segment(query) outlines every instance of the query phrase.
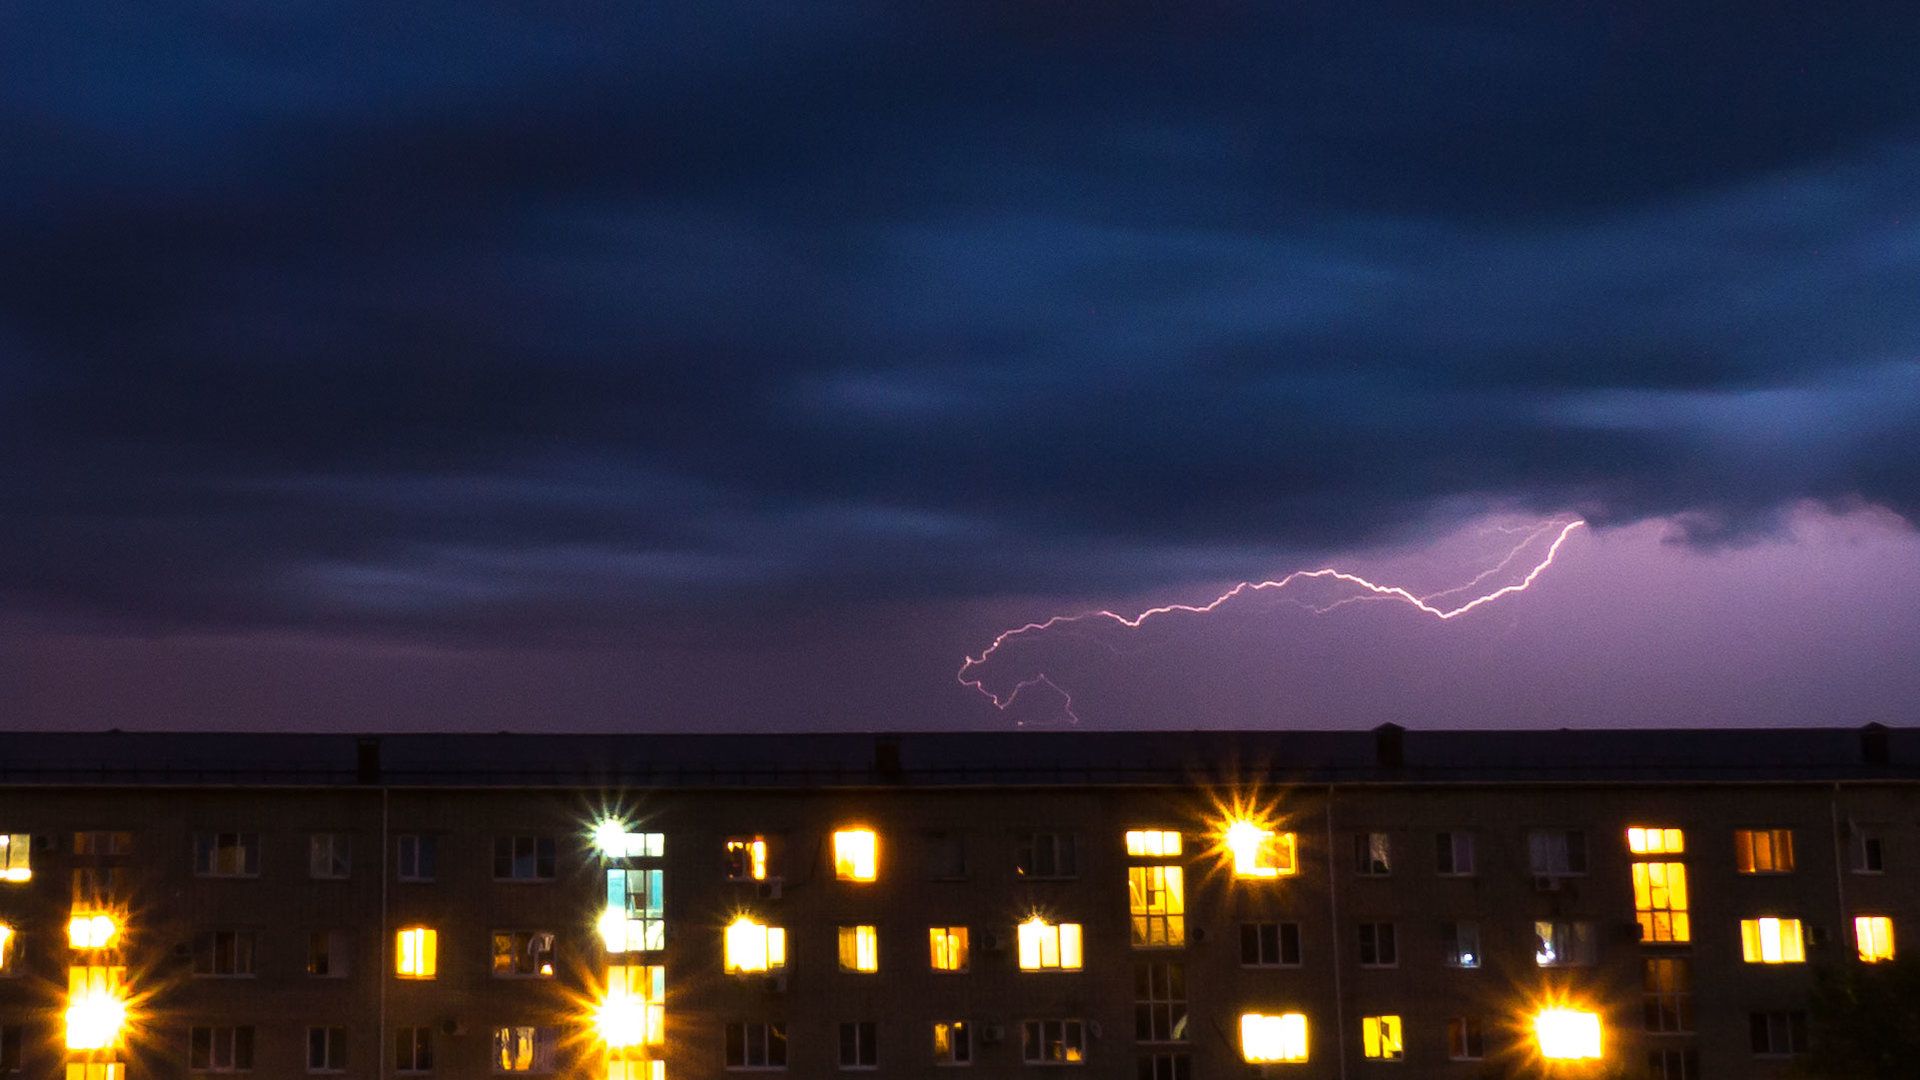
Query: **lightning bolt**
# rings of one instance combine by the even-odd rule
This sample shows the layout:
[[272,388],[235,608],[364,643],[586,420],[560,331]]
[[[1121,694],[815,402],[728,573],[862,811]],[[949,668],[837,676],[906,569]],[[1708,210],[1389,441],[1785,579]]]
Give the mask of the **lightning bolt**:
[[[1401,602],[1439,620],[1449,621],[1506,596],[1528,589],[1554,562],[1567,539],[1586,523],[1582,519],[1551,521],[1532,527],[1498,564],[1463,585],[1421,596],[1401,586],[1380,584],[1355,574],[1332,568],[1292,572],[1278,579],[1239,583],[1205,604],[1170,604],[1149,608],[1130,617],[1107,609],[1051,617],[1001,632],[976,656],[966,656],[956,676],[960,684],[985,696],[997,709],[1004,711],[1025,691],[1041,684],[1061,695],[1069,719],[1077,723],[1079,719],[1072,709],[1072,695],[1043,673],[1022,680],[1003,696],[986,688],[983,677],[969,675],[1012,640],[1058,627],[1092,621],[1107,622],[1128,630],[1137,629],[1151,619],[1174,613],[1205,615],[1240,596],[1282,590],[1295,583],[1310,580],[1332,580],[1351,585],[1362,591],[1323,607],[1307,606],[1318,615],[1359,600],[1392,600]],[[1521,579],[1448,608],[1433,601],[1471,590],[1512,565],[1536,540],[1550,532],[1556,533],[1543,556]]]

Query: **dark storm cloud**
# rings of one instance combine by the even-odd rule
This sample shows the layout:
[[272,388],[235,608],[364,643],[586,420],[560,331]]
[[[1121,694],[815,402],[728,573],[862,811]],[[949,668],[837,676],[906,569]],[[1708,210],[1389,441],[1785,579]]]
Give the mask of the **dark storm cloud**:
[[607,4],[542,16],[474,5],[407,15],[379,6],[60,6],[12,13],[0,43],[0,515],[0,595],[16,608],[188,624],[277,623],[539,629],[619,625],[639,611],[719,612],[917,590],[970,593],[1142,586],[1263,551],[1329,549],[1487,508],[1579,509],[1604,522],[1685,513],[1705,531],[1752,529],[1793,499],[1863,499],[1920,511],[1920,303],[1920,25],[1902,5],[1800,9],[1629,4],[1515,14],[1409,6],[967,4],[931,8],[769,5],[696,15]]

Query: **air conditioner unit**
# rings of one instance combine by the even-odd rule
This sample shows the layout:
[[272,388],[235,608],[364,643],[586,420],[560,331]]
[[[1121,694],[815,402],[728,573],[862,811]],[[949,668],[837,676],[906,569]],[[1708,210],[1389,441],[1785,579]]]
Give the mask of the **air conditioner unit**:
[[1103,1033],[1100,1023],[1096,1020],[1089,1020],[1087,1023],[1087,1031],[1089,1036],[1093,1039],[1100,1039]]
[[1191,939],[1194,944],[1203,944],[1208,940],[1209,932],[1206,927],[1194,927],[1190,933]]
[[438,1025],[439,1033],[444,1036],[461,1036],[467,1033],[466,1021],[458,1017],[448,1016],[441,1019]]
[[767,975],[763,981],[763,987],[766,992],[775,994],[787,992],[787,976],[784,972]]
[[756,894],[759,899],[766,900],[777,900],[781,898],[783,893],[783,883],[778,880],[761,881],[757,885]]
[[1006,945],[1003,935],[993,932],[986,932],[981,937],[981,947],[983,951],[993,953],[1004,952]]
[[1826,946],[1830,940],[1830,932],[1828,926],[1816,924],[1807,924],[1805,930],[1808,943],[1815,946]]
[[183,960],[191,959],[192,955],[192,944],[186,941],[182,941],[175,944],[172,950],[172,954],[176,959]]
[[1539,875],[1534,878],[1534,891],[1542,893],[1555,893],[1563,891],[1566,885],[1566,878],[1549,875]]
[[988,1044],[999,1043],[1005,1038],[1005,1030],[1002,1024],[995,1022],[982,1024],[979,1029],[981,1041]]

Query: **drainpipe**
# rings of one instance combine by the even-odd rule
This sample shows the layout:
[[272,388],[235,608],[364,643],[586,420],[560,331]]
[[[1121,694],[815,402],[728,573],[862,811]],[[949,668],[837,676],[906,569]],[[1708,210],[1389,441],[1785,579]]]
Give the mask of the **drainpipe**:
[[1348,1077],[1346,1035],[1344,1020],[1344,995],[1342,990],[1340,944],[1342,934],[1337,897],[1336,843],[1333,822],[1334,785],[1329,784],[1326,793],[1325,819],[1326,855],[1325,863],[1328,876],[1328,891],[1332,941],[1332,960],[1338,1075],[1343,1080]]

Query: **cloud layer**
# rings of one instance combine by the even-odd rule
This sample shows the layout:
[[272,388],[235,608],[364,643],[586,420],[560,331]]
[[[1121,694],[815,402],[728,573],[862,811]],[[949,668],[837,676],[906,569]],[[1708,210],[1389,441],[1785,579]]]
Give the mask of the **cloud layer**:
[[566,17],[334,4],[219,13],[170,5],[53,5],[13,14],[0,59],[0,601],[13,613],[163,630],[280,627],[460,640],[734,640],[742,623],[877,601],[1130,591],[1242,574],[1357,545],[1406,539],[1493,510],[1584,513],[1601,526],[1672,515],[1709,540],[1761,529],[1801,498],[1920,509],[1920,114],[1920,26],[1902,4],[1768,14],[1735,6],[1441,16],[1428,5],[984,5],[770,5],[694,15],[659,5],[576,5]]

